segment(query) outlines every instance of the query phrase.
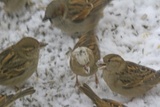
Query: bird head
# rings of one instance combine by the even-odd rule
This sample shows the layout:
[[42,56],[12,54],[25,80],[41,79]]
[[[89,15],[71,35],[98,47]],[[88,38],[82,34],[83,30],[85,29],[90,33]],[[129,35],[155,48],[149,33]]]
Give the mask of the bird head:
[[92,52],[89,48],[85,47],[80,47],[76,48],[73,52],[73,55],[78,63],[79,63],[80,66],[82,66],[86,74],[90,74],[90,68],[91,60],[94,60],[93,56],[92,58],[93,53]]
[[14,45],[14,49],[18,52],[20,53],[18,54],[25,55],[27,57],[28,56],[37,55],[39,52],[40,48],[46,46],[47,44],[39,42],[35,39],[31,37],[25,37],[21,39],[18,43]]
[[65,4],[62,2],[58,0],[53,0],[47,7],[45,13],[45,17],[44,15],[43,21],[50,20],[52,23],[52,19],[59,17],[63,17],[63,16],[65,12]]

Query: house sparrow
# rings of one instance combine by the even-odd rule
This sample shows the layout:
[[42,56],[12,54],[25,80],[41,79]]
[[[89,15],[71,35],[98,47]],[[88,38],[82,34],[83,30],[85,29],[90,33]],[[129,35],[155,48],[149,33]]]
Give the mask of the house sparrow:
[[22,83],[26,80],[36,71],[38,63],[39,55],[40,48],[45,46],[46,44],[38,42],[37,40],[31,37],[24,37],[17,43],[4,50],[4,51],[0,53],[0,85],[11,86],[16,86]]
[[98,79],[97,78],[96,73],[98,69],[97,65],[96,64],[97,62],[100,58],[100,52],[97,41],[96,35],[92,32],[89,32],[85,34],[81,36],[81,37],[77,43],[76,45],[75,45],[70,57],[70,65],[71,69],[76,75],[76,85],[79,85],[78,79],[78,75],[83,76],[89,76],[93,74],[95,74],[96,79],[96,83],[98,83]]
[[44,21],[49,19],[52,24],[56,27],[60,29],[64,32],[71,36],[78,35],[78,36],[89,31],[94,30],[99,21],[103,16],[103,11],[105,7],[111,0],[54,0],[47,6],[43,20]]
[[26,89],[15,94],[7,95],[0,95],[0,107],[10,107],[13,103],[13,102],[22,97],[33,94],[35,91],[33,87],[29,87],[31,88]]
[[160,82],[160,71],[155,71],[155,70],[148,67],[143,66],[129,61],[125,61],[122,57],[116,54],[108,54],[110,55],[106,55],[103,59],[104,63],[99,65],[102,67],[103,67],[103,78],[104,80],[110,88],[111,90],[124,96],[133,99],[131,98],[137,97],[144,94],[145,93],[153,87]]
[[84,83],[83,85],[79,87],[79,90],[86,94],[94,103],[95,105],[96,103],[96,107],[126,107],[126,106],[119,102],[109,99],[102,99],[94,93],[92,89],[86,84]]
[[4,10],[8,13],[12,13],[16,12],[20,10],[27,4],[28,5],[32,4],[31,0],[0,0],[0,1],[4,2],[5,6],[4,5]]

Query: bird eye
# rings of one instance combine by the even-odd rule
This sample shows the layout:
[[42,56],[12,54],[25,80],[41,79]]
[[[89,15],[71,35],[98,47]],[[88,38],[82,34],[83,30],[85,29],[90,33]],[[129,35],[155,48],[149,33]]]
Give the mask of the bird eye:
[[24,51],[29,52],[33,51],[34,49],[34,47],[26,47],[25,46]]
[[108,62],[112,61],[110,60],[109,58]]

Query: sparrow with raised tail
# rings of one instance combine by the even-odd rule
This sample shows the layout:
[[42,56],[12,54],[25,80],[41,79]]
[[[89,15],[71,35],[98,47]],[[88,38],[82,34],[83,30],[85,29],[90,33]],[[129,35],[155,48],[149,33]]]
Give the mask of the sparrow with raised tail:
[[5,5],[4,8],[5,11],[10,14],[16,12],[20,10],[26,5],[28,5],[32,4],[31,0],[0,0],[0,1],[4,2]]
[[52,24],[56,27],[60,29],[71,36],[78,35],[78,36],[83,33],[85,33],[89,31],[94,30],[97,25],[99,21],[103,16],[103,11],[105,7],[111,0],[54,0],[47,6],[43,20],[44,21],[49,19]]
[[102,99],[94,93],[92,89],[86,84],[84,83],[83,85],[79,87],[79,90],[86,94],[93,102],[95,105],[96,103],[96,107],[128,107],[119,102],[109,99]]
[[98,79],[96,75],[97,69],[98,71],[98,66],[96,64],[97,62],[100,58],[100,52],[99,47],[97,42],[97,38],[95,34],[93,33],[95,32],[89,32],[85,34],[81,36],[81,37],[77,43],[76,45],[75,45],[70,57],[70,65],[71,69],[76,75],[76,85],[79,85],[78,79],[78,75],[83,76],[89,76],[93,74],[95,74],[96,79],[96,83],[98,83]]
[[31,37],[24,37],[17,43],[4,50],[4,51],[0,53],[0,85],[11,86],[17,86],[24,82],[26,80],[36,71],[38,63],[39,58],[39,54],[40,48],[45,46],[48,44],[38,42],[37,40]]
[[148,67],[143,66],[135,63],[134,62],[126,61],[120,56],[116,54],[109,54],[104,57],[103,58],[103,63],[98,66],[104,67],[103,68],[103,78],[104,80],[110,88],[113,91],[126,97],[131,98],[137,97],[144,94],[145,93],[153,87],[160,82],[160,71],[155,71],[155,70]]
[[15,94],[7,95],[0,95],[0,107],[10,107],[13,103],[13,102],[22,97],[33,94],[35,91],[33,87],[29,87],[31,88],[28,88]]

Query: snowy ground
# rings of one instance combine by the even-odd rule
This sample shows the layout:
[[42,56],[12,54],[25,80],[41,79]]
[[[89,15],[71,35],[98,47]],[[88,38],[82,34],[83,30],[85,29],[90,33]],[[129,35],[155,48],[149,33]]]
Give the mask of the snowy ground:
[[[69,59],[66,53],[68,51],[69,47],[73,48],[75,43],[72,39],[63,33],[59,30],[51,26],[49,21],[45,23],[41,21],[44,14],[45,8],[51,0],[33,0],[36,4],[28,10],[24,10],[25,14],[18,17],[8,17],[2,8],[4,4],[0,3],[0,49],[1,51],[7,47],[18,41],[25,36],[30,36],[35,38],[41,41],[47,42],[48,46],[41,50],[39,63],[38,70],[38,78],[36,73],[25,83],[25,87],[34,86],[36,90],[36,93],[32,95],[16,101],[16,102],[14,107],[93,107],[93,104],[90,99],[83,94],[79,92],[77,88],[74,88],[75,80],[75,75],[71,71],[69,67],[68,60]],[[148,66],[153,68],[157,70],[160,69],[160,0],[114,0],[111,4],[106,7],[104,11],[104,18],[102,18],[97,29],[97,34],[99,39],[99,43],[102,57],[107,54],[112,53],[120,54],[124,59],[128,60]],[[116,100],[122,102],[126,105],[130,107],[160,107],[160,85],[158,85],[142,97],[136,98],[130,102],[125,98],[119,95],[113,93],[107,86],[101,77],[101,70],[98,75],[100,82],[98,88],[95,89],[94,76],[87,78],[80,78],[81,83],[85,82],[102,98],[108,98]],[[9,94],[10,93],[14,93],[13,89],[6,87],[1,86],[0,92]]]

